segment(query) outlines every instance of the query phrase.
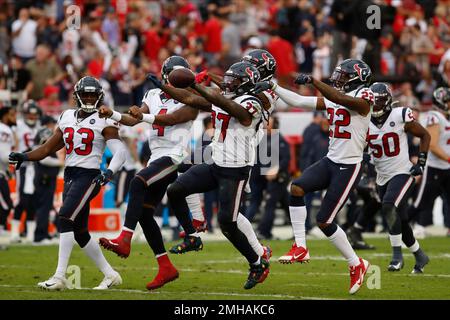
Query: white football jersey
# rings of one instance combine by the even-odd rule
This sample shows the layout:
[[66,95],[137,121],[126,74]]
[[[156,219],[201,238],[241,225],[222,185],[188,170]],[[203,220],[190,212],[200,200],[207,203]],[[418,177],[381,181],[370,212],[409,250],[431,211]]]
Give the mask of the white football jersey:
[[[127,126],[123,125],[120,125],[119,134],[122,138],[127,138],[133,140],[137,138],[135,132],[134,132],[132,127]],[[136,170],[136,165],[134,161],[130,151],[129,148],[125,148],[126,152],[126,159],[123,165],[123,169],[128,170],[126,171]]]
[[257,134],[259,127],[263,120],[261,103],[256,97],[249,95],[244,95],[233,99],[237,103],[247,110],[252,116],[252,121],[251,125],[247,127],[240,124],[238,120],[230,115],[222,109],[216,106],[212,106],[212,117],[213,125],[215,130],[211,145],[212,151],[212,158],[215,164],[222,167],[235,167],[254,166],[257,140]]
[[329,138],[329,148],[327,157],[335,163],[348,164],[355,164],[361,162],[366,144],[366,140],[370,121],[374,96],[372,92],[369,88],[360,88],[346,94],[348,95],[361,98],[369,101],[371,108],[370,112],[365,116],[360,115],[358,112],[354,111],[330,101],[324,98],[327,113],[328,121],[330,125]]
[[387,183],[393,177],[400,174],[409,174],[409,171],[413,165],[410,161],[408,147],[408,138],[404,128],[406,123],[414,121],[414,117],[411,109],[404,107],[393,108],[386,120],[381,127],[376,126],[373,122],[370,122],[369,134],[368,139],[369,149],[377,174],[376,183],[381,186]]
[[274,91],[271,90],[267,90],[262,93],[268,98],[270,105],[271,106],[269,110],[265,110],[270,114],[272,114],[276,108],[277,106],[277,102],[280,100],[279,97]]
[[34,127],[29,127],[23,119],[18,119],[15,131],[18,141],[18,151],[21,152],[29,151],[33,148],[34,144],[34,140],[36,135],[40,128],[40,124],[38,121]]
[[[154,124],[151,127],[149,138],[149,145],[151,152],[150,162],[162,157],[167,156],[171,157],[175,163],[181,163],[190,153],[190,147],[192,121],[187,121],[189,122],[177,124],[172,126],[161,126]],[[170,114],[185,106],[185,105],[167,96],[164,92],[159,89],[152,89],[147,92],[144,97],[142,102],[147,105],[151,114],[155,115]]]
[[14,135],[12,129],[4,123],[0,122],[0,175],[6,175],[6,173],[9,169],[9,163],[8,159],[9,155],[12,151],[13,147],[15,143]]
[[[450,155],[450,120],[444,116],[441,112],[437,111],[430,111],[427,118],[427,127],[435,124],[439,124],[439,146],[445,151],[447,155]],[[429,150],[428,155],[427,165],[434,168],[446,170],[446,169],[450,169],[450,163],[437,157]]]
[[88,169],[99,169],[106,144],[106,140],[102,134],[103,130],[107,127],[111,127],[118,128],[118,124],[110,119],[101,119],[96,111],[83,119],[76,119],[77,110],[70,109],[62,113],[58,121],[58,127],[62,132],[66,150],[65,167],[76,167]]

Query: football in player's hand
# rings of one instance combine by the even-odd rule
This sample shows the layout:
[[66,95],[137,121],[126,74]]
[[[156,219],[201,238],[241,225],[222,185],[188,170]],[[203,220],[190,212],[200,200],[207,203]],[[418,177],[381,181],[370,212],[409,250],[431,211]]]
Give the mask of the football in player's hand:
[[170,72],[168,79],[170,84],[177,88],[186,88],[192,85],[195,81],[195,74],[190,70],[186,68],[177,68]]

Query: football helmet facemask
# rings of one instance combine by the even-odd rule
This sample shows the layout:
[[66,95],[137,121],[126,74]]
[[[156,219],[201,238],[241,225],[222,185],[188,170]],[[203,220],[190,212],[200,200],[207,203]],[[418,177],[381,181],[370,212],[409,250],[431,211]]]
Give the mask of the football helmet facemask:
[[276,66],[277,66],[275,58],[268,51],[261,49],[254,49],[249,52],[243,57],[241,61],[245,61],[250,63],[254,65],[258,70],[261,77],[260,81],[267,81],[272,79],[276,71]]
[[450,113],[450,109],[449,105],[450,101],[450,89],[448,88],[440,87],[433,91],[433,105],[440,110],[441,110],[447,113]]
[[221,85],[222,89],[225,96],[240,96],[250,92],[254,87],[256,83],[260,81],[260,74],[258,70],[255,66],[250,63],[246,62],[237,62],[232,65],[225,73]]
[[392,93],[390,87],[385,83],[377,82],[372,84],[370,88],[374,95],[374,104],[373,109],[372,116],[378,118],[384,114],[392,110]]
[[98,80],[90,76],[85,76],[76,83],[74,87],[74,97],[77,107],[84,111],[84,112],[91,113],[95,112],[103,103],[104,94],[102,86]]
[[174,55],[170,57],[165,60],[162,66],[161,72],[161,76],[164,83],[169,83],[168,79],[169,73],[175,69],[182,68],[192,69],[191,68],[189,64],[186,59],[182,58],[184,57]]
[[35,101],[30,99],[24,102],[22,108],[23,113],[24,117],[24,121],[28,126],[33,127],[34,127],[40,118],[42,114],[41,110]]
[[347,93],[352,91],[362,86],[368,86],[370,83],[372,75],[371,69],[364,61],[356,59],[346,59],[337,65],[332,74],[330,78],[331,83],[334,88],[342,92]]

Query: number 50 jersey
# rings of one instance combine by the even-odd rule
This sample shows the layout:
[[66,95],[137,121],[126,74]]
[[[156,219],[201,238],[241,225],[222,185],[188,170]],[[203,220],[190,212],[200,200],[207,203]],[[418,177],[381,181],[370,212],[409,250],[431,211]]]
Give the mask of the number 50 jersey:
[[369,152],[371,153],[377,174],[376,183],[381,186],[387,183],[393,177],[400,174],[408,174],[412,166],[409,157],[407,135],[404,129],[406,123],[414,121],[413,113],[410,108],[399,107],[393,109],[381,127],[377,127],[374,123],[370,123],[368,140],[369,144]]
[[82,120],[76,118],[77,110],[66,110],[60,117],[58,121],[58,128],[62,131],[65,144],[66,153],[65,162],[65,167],[76,167],[88,169],[99,169],[106,144],[102,131],[107,127],[113,127],[118,128],[118,124],[110,119],[100,119],[96,111]]

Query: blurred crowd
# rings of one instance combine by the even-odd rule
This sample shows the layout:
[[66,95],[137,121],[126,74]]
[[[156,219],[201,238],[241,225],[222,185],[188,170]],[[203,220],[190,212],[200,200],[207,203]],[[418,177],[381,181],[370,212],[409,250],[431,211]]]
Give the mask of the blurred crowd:
[[[446,0],[174,0],[151,1],[131,0],[58,0],[16,1],[0,0],[0,104],[17,106],[19,110],[22,102],[33,98],[45,114],[56,117],[65,109],[73,106],[72,92],[74,83],[84,74],[99,78],[106,93],[105,104],[119,108],[141,104],[142,96],[152,85],[145,80],[148,73],[159,74],[162,62],[168,57],[175,54],[186,58],[194,71],[208,70],[220,74],[252,48],[266,48],[277,60],[276,78],[279,83],[305,95],[314,94],[309,87],[295,88],[292,81],[298,72],[309,73],[318,78],[328,79],[338,61],[351,57],[362,59],[371,66],[375,81],[387,81],[393,85],[395,99],[403,106],[411,106],[419,113],[429,110],[432,103],[432,94],[435,88],[450,85],[450,1]],[[296,172],[323,156],[327,147],[327,121],[319,114],[315,114],[310,132],[304,132],[304,143],[300,151],[292,149],[288,161],[296,160]],[[286,167],[282,176],[264,181],[264,188],[273,188],[273,181],[281,192],[275,201],[282,201],[286,195],[284,191],[289,179],[286,175],[299,174]],[[271,237],[270,230],[273,224],[273,210],[268,208],[259,231],[266,237]],[[379,21],[380,28],[368,26],[368,8],[376,4],[381,15],[372,18]],[[262,188],[257,198],[248,204],[251,219],[258,212],[263,192]],[[253,181],[255,190],[262,183]]]

